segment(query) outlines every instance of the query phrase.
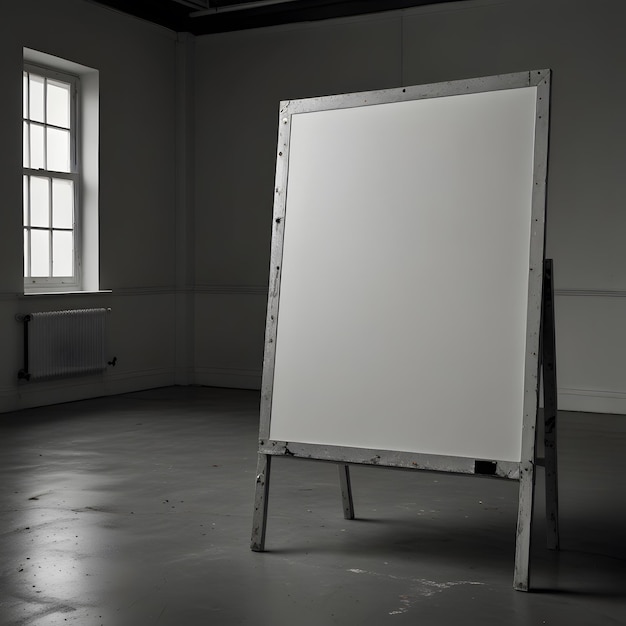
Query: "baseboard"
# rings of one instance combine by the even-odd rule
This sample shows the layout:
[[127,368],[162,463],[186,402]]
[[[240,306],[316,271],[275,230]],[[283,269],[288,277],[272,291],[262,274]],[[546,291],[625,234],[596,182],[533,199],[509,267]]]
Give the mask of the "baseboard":
[[[261,370],[201,367],[194,371],[188,370],[177,372],[169,368],[133,371],[108,372],[102,375],[43,382],[21,383],[13,387],[0,388],[0,413],[103,396],[114,395],[147,389],[170,386],[176,384],[193,384],[208,386],[260,390],[262,375]],[[560,410],[626,415],[626,392],[565,388],[558,388],[558,405]]]
[[171,386],[175,384],[175,372],[174,368],[154,368],[156,369],[131,371],[110,372],[106,378],[106,395],[114,395],[147,389]]
[[565,388],[559,388],[558,393],[558,404],[559,410],[589,412],[626,415],[626,392],[622,392],[605,390],[596,390]]
[[234,368],[223,368],[199,367],[195,369],[195,384],[203,386],[223,387],[244,389],[261,390],[262,370],[257,370]]
[[116,395],[146,389],[169,386],[175,384],[175,375],[173,369],[166,368],[136,371],[125,371],[115,372],[110,370],[100,375],[75,377],[66,379],[36,382],[22,382],[13,387],[0,389],[0,413],[55,404],[111,395]]

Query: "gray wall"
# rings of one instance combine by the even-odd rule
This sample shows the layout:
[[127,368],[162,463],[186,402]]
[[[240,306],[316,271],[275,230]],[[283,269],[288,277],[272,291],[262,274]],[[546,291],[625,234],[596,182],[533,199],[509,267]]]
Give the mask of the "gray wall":
[[543,68],[553,69],[547,252],[555,260],[560,402],[562,407],[626,413],[626,336],[621,327],[626,315],[626,262],[623,164],[626,160],[626,83],[618,77],[626,62],[626,53],[621,32],[626,16],[626,7],[621,0],[477,0],[358,18],[204,37],[196,40],[197,181],[196,188],[196,274],[200,291],[196,301],[197,334],[196,359],[199,381],[209,384],[225,380],[246,386],[259,379],[262,356],[263,313],[268,267],[278,103],[286,99],[424,83]]
[[[561,407],[626,413],[626,338],[621,325],[626,316],[626,212],[622,210],[624,193],[626,83],[619,76],[626,63],[622,32],[626,11],[623,0],[480,0],[346,19],[196,38],[176,37],[174,33],[80,0],[15,2],[0,22],[0,71],[6,96],[0,100],[0,122],[5,149],[0,154],[0,181],[4,201],[0,216],[0,410],[169,384],[193,383],[257,388],[260,384],[271,226],[278,104],[283,99],[374,89],[541,68],[553,69],[548,238],[548,254],[555,259],[560,400]],[[100,285],[112,294],[69,296],[22,296],[21,201],[21,68],[23,47],[35,48],[100,70]],[[22,362],[20,329],[14,313],[76,306],[111,306],[111,351],[119,357],[119,365],[102,377],[18,386],[15,375]]]
[[[2,356],[0,363],[0,410],[169,384],[175,381],[175,303],[177,258],[175,240],[176,212],[175,143],[177,119],[175,94],[176,38],[174,33],[79,0],[37,1],[12,4],[0,21],[0,70],[4,95],[0,100],[0,122],[4,148],[0,155],[0,187],[3,191],[3,205],[0,214],[0,341]],[[42,51],[100,70],[100,288],[113,290],[111,294],[84,294],[77,296],[23,296],[21,233],[21,79],[23,47]],[[120,361],[105,377],[78,378],[66,381],[18,385],[16,375],[22,364],[21,327],[14,319],[15,313],[93,306],[112,307],[110,348]]]

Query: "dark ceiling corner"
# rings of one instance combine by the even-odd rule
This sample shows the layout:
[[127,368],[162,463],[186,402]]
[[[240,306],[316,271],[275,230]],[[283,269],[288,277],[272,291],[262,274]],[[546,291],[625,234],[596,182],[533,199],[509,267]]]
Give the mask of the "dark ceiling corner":
[[87,0],[92,3],[106,6],[119,11],[157,24],[178,32],[183,32],[187,31],[187,22],[189,19],[189,12],[192,11],[189,7],[171,0]]
[[210,34],[255,28],[360,15],[426,5],[431,5],[455,1],[453,0],[251,0],[88,0],[160,25],[177,32],[189,32],[196,35]]

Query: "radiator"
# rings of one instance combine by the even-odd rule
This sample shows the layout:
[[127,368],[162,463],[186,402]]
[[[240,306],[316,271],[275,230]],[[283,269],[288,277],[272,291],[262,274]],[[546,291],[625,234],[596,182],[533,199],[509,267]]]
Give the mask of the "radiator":
[[29,380],[40,380],[98,373],[106,369],[107,364],[105,350],[107,308],[93,308],[33,313],[21,317],[24,324],[24,369],[18,373],[18,378]]

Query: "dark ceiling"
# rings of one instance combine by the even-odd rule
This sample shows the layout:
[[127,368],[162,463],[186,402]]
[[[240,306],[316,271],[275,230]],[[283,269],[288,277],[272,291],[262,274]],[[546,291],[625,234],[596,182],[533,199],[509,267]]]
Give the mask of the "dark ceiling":
[[321,20],[339,17],[344,17],[453,1],[454,0],[253,0],[89,0],[97,3],[121,11],[166,27],[178,32],[189,32],[196,35],[208,34],[293,23]]

